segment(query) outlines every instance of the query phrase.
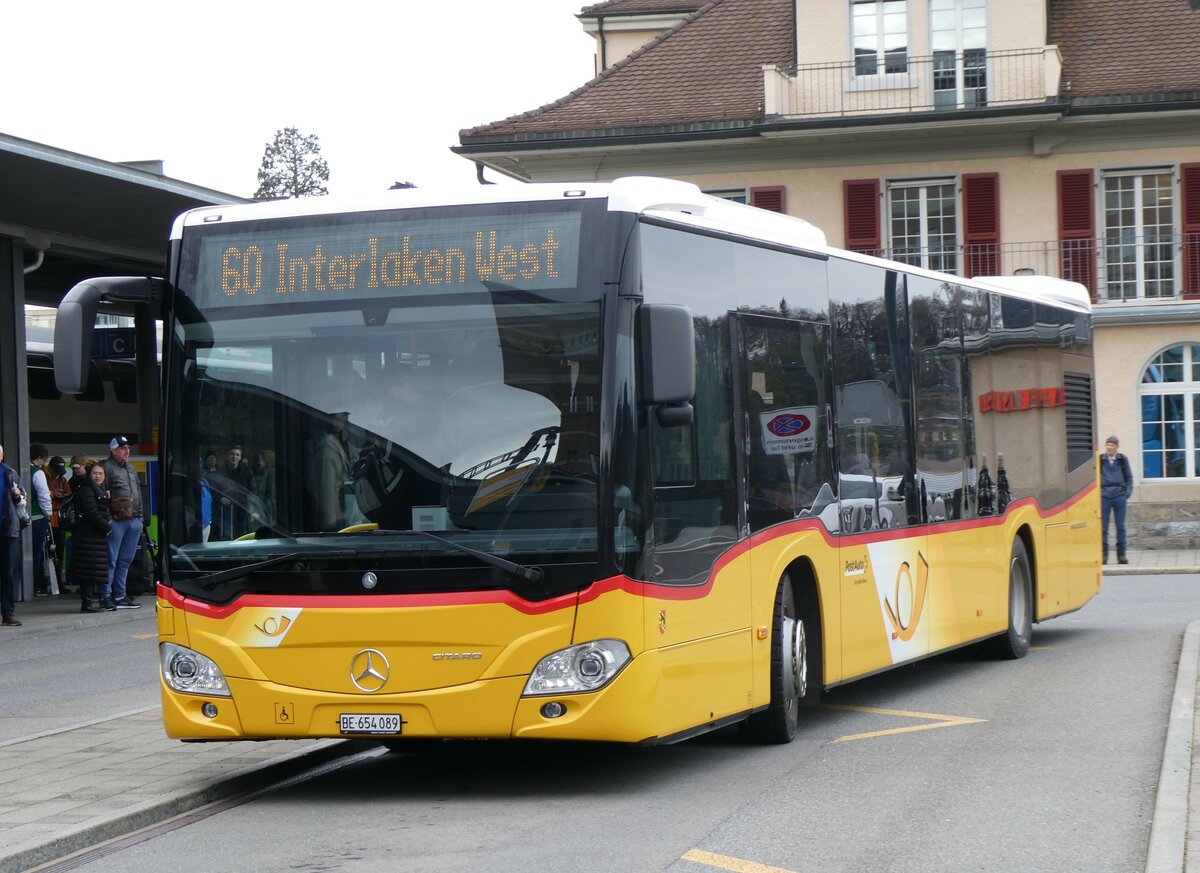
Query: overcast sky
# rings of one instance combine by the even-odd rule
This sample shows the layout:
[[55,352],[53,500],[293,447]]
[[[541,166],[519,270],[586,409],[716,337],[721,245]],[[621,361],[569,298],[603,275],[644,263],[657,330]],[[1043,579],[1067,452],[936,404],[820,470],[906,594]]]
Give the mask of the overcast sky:
[[393,2],[282,0],[210,0],[200,3],[129,0],[109,4],[43,1],[4,4],[0,76],[8,85],[0,110],[0,132],[110,161],[162,159],[167,176],[245,197],[253,194],[264,147],[283,126],[317,135],[331,171],[329,190],[336,194],[378,190],[404,180],[427,188],[449,182],[474,184],[474,164],[449,152],[461,129],[499,120],[563,97],[593,76],[594,43],[574,16],[587,3],[580,0],[404,0]]

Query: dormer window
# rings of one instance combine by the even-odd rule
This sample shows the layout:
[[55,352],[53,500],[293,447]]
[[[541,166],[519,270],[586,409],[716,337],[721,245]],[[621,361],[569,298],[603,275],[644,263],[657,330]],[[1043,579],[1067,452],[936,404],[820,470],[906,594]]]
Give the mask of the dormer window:
[[906,0],[853,0],[851,8],[855,76],[872,76],[908,72],[908,49]]

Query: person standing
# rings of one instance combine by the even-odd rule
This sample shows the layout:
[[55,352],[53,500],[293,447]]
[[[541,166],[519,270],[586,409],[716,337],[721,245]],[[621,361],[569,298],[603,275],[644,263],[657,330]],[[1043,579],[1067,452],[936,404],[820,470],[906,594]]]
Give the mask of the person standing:
[[4,448],[0,445],[0,475],[3,492],[0,496],[0,622],[5,626],[18,626],[22,624],[15,616],[16,585],[12,571],[14,548],[20,534],[20,524],[16,508],[25,496],[15,470],[4,463]]
[[88,613],[115,611],[116,605],[108,598],[101,599],[101,595],[108,581],[109,563],[108,541],[112,528],[109,512],[109,503],[105,486],[105,470],[102,464],[93,462],[87,469],[89,474],[79,485],[75,498],[78,519],[72,533],[71,581],[79,587],[81,599],[81,612]]
[[1127,502],[1133,491],[1133,476],[1127,456],[1119,452],[1119,439],[1116,435],[1107,437],[1105,445],[1105,454],[1100,457],[1100,475],[1102,506],[1102,562],[1107,563],[1109,548],[1108,532],[1110,515],[1115,519],[1117,560],[1119,564],[1127,564],[1126,547],[1126,514]]
[[216,512],[211,538],[215,540],[233,540],[247,533],[251,526],[258,518],[253,469],[244,457],[242,446],[235,444],[227,448],[224,467],[217,473],[208,473],[209,486],[217,492],[214,508]]
[[136,609],[141,607],[126,592],[126,584],[129,568],[138,548],[143,528],[141,488],[136,472],[129,464],[130,447],[127,439],[122,435],[110,440],[110,457],[102,462],[109,493],[109,508],[111,519],[111,532],[107,538],[108,568],[103,598],[109,599],[116,609]]
[[60,518],[60,511],[63,504],[71,496],[72,491],[66,476],[66,467],[64,458],[56,455],[50,459],[47,468],[47,481],[52,504],[52,513],[50,519],[50,532],[54,547],[55,563],[61,580],[62,577],[63,563],[66,552],[65,540],[66,532]]
[[318,530],[326,531],[337,530],[345,526],[343,493],[350,474],[350,456],[346,438],[346,428],[349,412],[335,412],[330,415],[328,429],[317,446],[315,459],[316,463],[317,523]]
[[50,521],[54,510],[47,478],[44,468],[49,456],[47,448],[43,445],[35,443],[30,446],[31,467],[31,483],[34,499],[30,512],[32,523],[32,540],[35,596],[46,596],[50,594],[49,577],[50,568],[46,566],[46,543],[50,533]]

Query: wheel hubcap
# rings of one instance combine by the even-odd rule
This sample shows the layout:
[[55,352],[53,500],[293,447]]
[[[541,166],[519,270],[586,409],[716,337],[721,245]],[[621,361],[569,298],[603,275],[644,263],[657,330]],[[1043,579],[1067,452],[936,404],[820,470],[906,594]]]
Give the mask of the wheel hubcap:
[[791,692],[791,704],[806,694],[807,686],[807,668],[805,630],[803,621],[799,621],[789,617],[784,619],[785,642],[788,650],[786,659],[787,667],[790,674],[786,679],[786,686]]
[[1010,575],[1010,584],[1012,591],[1010,599],[1011,605],[1011,624],[1023,637],[1028,629],[1027,587],[1024,569],[1020,561],[1014,559],[1011,564]]

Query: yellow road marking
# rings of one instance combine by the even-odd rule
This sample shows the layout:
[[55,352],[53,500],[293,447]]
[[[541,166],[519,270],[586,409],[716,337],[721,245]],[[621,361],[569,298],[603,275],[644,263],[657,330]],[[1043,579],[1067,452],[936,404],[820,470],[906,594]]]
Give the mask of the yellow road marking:
[[158,634],[154,633],[152,634],[143,634],[131,635],[131,638],[140,640],[157,638]]
[[691,849],[683,855],[681,859],[737,873],[794,873],[785,869],[695,849]]
[[974,718],[866,707],[831,704],[822,704],[823,708],[846,711],[863,712],[908,718],[927,719],[932,723],[883,730],[840,737],[832,741],[837,743],[878,737],[888,735],[909,733],[940,728],[985,722],[987,720]]

